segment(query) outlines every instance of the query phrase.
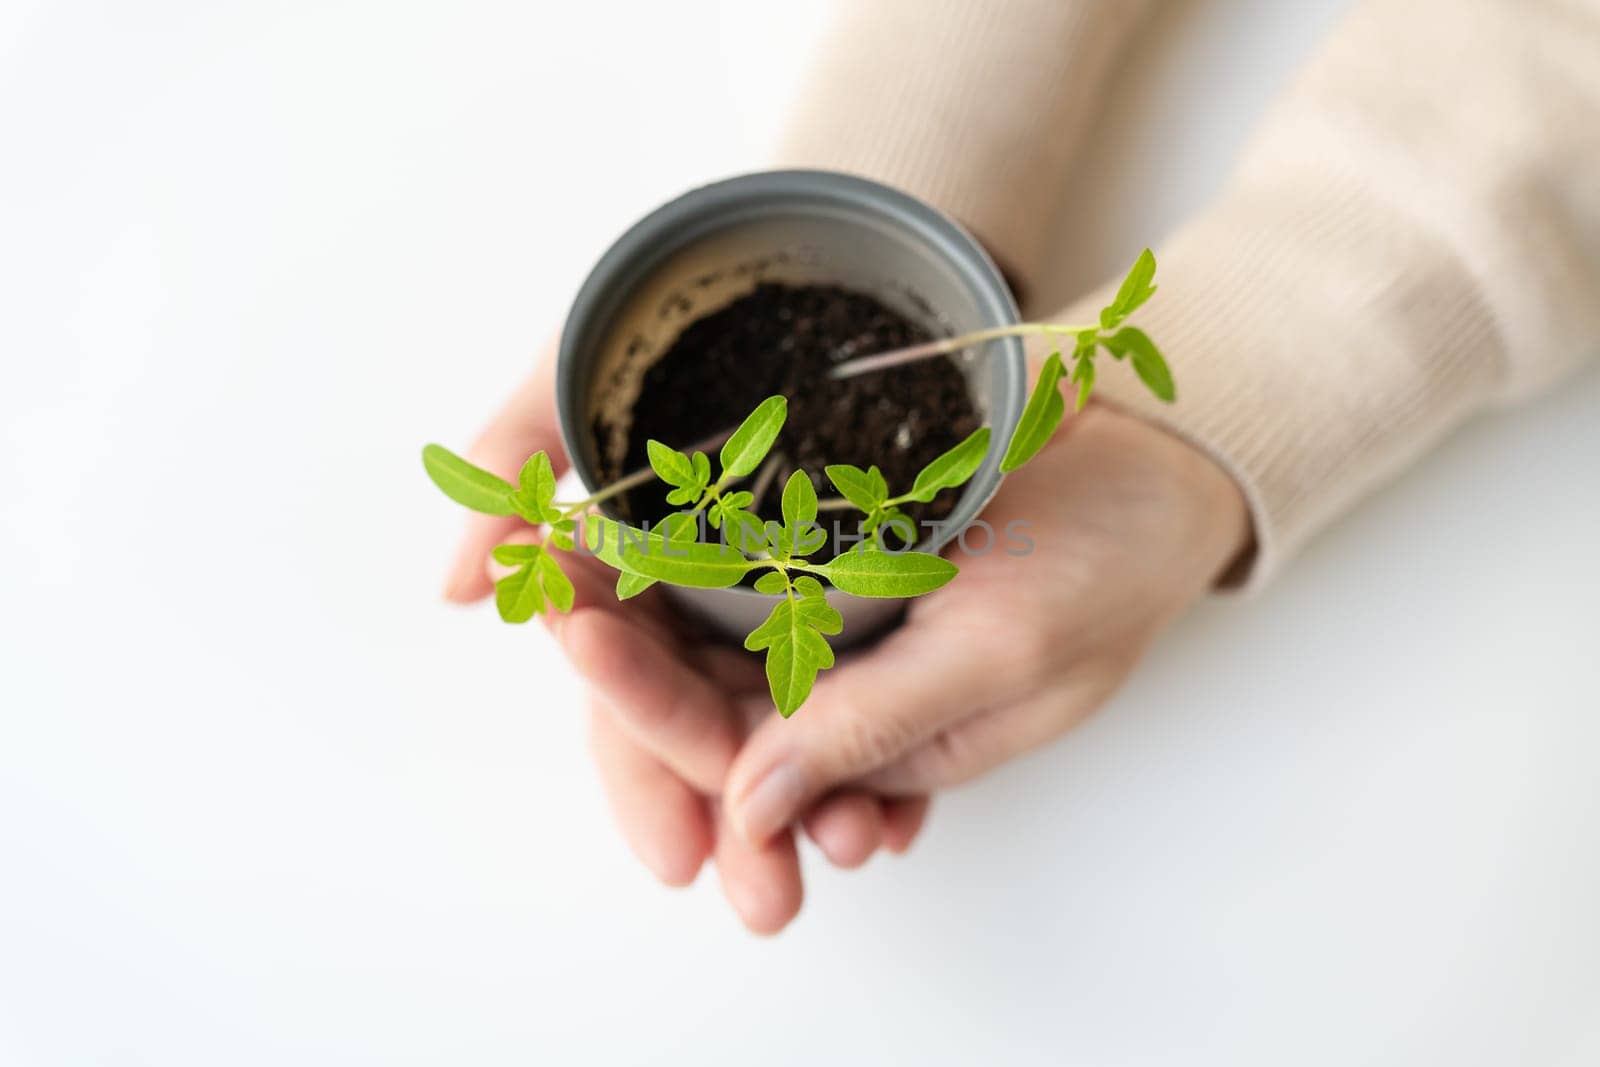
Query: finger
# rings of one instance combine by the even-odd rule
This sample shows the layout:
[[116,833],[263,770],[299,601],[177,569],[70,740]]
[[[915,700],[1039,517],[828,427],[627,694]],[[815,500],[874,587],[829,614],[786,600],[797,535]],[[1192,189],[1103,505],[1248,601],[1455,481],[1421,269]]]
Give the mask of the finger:
[[832,864],[843,869],[854,869],[865,863],[883,842],[884,816],[883,807],[878,798],[862,790],[841,790],[824,798],[802,817],[802,824],[807,834]]
[[[712,642],[698,645],[694,654],[698,663],[717,683],[724,691],[741,697],[748,694],[766,695],[769,691],[763,664],[760,658],[732,646]],[[768,698],[763,709],[766,713],[772,713],[771,702]]]
[[699,672],[683,662],[667,643],[636,622],[614,612],[592,608],[574,612],[560,628],[560,640],[571,662],[605,702],[623,731],[690,784],[706,794],[719,794],[743,733],[734,708]]
[[[674,645],[674,623],[670,610],[657,590],[649,590],[624,602],[617,601],[615,590],[618,572],[592,556],[577,552],[557,552],[555,559],[574,586],[573,607],[565,614],[552,610],[540,617],[559,641],[567,619],[587,609],[596,609],[618,615],[649,632],[660,641],[670,646]],[[525,537],[532,542],[540,539],[536,531],[524,527],[526,534],[514,533],[507,538],[508,543]],[[498,579],[507,569],[492,561],[488,565],[490,573]]]
[[981,630],[965,631],[929,621],[904,627],[862,658],[835,669],[819,683],[804,707],[790,719],[771,718],[756,728],[736,758],[724,795],[733,823],[752,841],[758,841],[786,826],[827,790],[862,776],[894,760],[948,726],[1010,696],[1014,688],[1027,683],[1029,670],[1020,658],[1008,662],[1009,653],[1001,636]]
[[724,817],[717,820],[714,857],[725,895],[745,926],[754,933],[766,935],[777,933],[798,913],[803,897],[798,857],[793,836],[787,832],[774,835],[761,845],[751,845],[731,829]]
[[1103,700],[1110,687],[1088,679],[1064,682],[1026,700],[957,723],[891,763],[861,778],[862,786],[890,794],[926,792],[958,785],[1052,740],[1083,719]]
[[[567,467],[567,460],[561,439],[553,392],[556,349],[553,345],[543,353],[530,377],[517,389],[503,409],[495,416],[466,455],[471,462],[514,482],[523,463],[533,452],[546,451],[558,478]],[[458,602],[471,602],[487,596],[493,585],[484,567],[492,548],[523,523],[517,516],[470,515],[446,583],[445,598]]]
[[693,882],[713,847],[713,831],[708,802],[624,734],[606,708],[591,700],[590,714],[591,748],[608,801],[623,837],[639,860],[663,882],[671,886],[685,886]]
[[897,854],[903,854],[908,850],[920,832],[931,804],[930,796],[921,795],[904,797],[888,797],[883,800],[883,846]]

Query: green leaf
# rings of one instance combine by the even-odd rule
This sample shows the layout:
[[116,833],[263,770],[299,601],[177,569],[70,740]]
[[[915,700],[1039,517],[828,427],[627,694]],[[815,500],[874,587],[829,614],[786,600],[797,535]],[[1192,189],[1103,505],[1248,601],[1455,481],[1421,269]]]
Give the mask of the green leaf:
[[670,485],[677,487],[689,487],[704,488],[704,482],[696,486],[694,464],[688,456],[653,439],[647,442],[647,452],[650,465],[660,479]]
[[1059,351],[1051,354],[1045,363],[1011,439],[1001,465],[1001,471],[1008,473],[1020,467],[1035,455],[1053,435],[1065,413],[1065,403],[1058,389],[1058,384],[1064,372],[1064,365]]
[[427,444],[422,453],[425,470],[434,484],[452,500],[475,511],[493,515],[512,515],[515,511],[511,499],[514,489],[507,481],[466,461],[439,444]]
[[667,503],[676,506],[694,503],[702,494],[703,490],[694,486],[683,486],[670,491],[665,498]]
[[1090,397],[1095,381],[1095,367],[1092,355],[1084,353],[1081,349],[1075,354],[1076,361],[1073,370],[1071,380],[1079,385],[1075,410],[1082,410]]
[[876,465],[871,465],[867,472],[871,488],[872,494],[876,500],[881,501],[887,500],[889,493],[887,481],[881,471]]
[[574,600],[574,587],[554,557],[548,553],[541,553],[536,560],[534,565],[548,601],[558,611],[564,613],[571,611]]
[[794,578],[793,583],[795,589],[802,598],[810,598],[825,597],[825,590],[820,581],[813,577],[806,575],[799,575]]
[[622,560],[626,568],[632,572],[676,585],[695,588],[727,588],[737,584],[746,572],[762,564],[747,559],[734,548],[717,543],[685,542],[669,546],[653,545],[642,549],[630,540],[622,546]]
[[959,486],[968,481],[981,465],[987,453],[990,439],[990,428],[984,425],[968,436],[965,440],[933,460],[918,473],[908,499],[926,503],[931,502],[940,490]]
[[506,566],[515,566],[535,559],[543,552],[540,545],[518,543],[516,544],[503,544],[495,547],[492,551],[492,558],[497,562]]
[[797,469],[790,477],[783,491],[781,505],[782,514],[786,524],[791,528],[791,533],[801,525],[814,523],[818,512],[818,500],[808,473]]
[[502,619],[509,623],[524,623],[545,610],[545,595],[534,566],[531,562],[498,581],[495,586],[497,608]]
[[632,573],[623,572],[619,574],[615,590],[615,595],[619,601],[626,600],[638,595],[655,584],[655,579]]
[[795,588],[799,598],[796,604],[796,611],[810,627],[825,635],[839,634],[843,628],[843,616],[827,602],[821,584],[815,578],[801,577],[795,581]]
[[691,457],[691,463],[694,479],[694,484],[702,488],[710,484],[710,459],[704,452],[696,451]]
[[884,496],[877,495],[877,488],[868,472],[847,464],[835,464],[824,467],[826,476],[838,492],[857,509],[869,513],[885,500],[888,486],[884,485]]
[[907,548],[918,540],[915,522],[904,511],[897,507],[889,507],[882,513],[880,521],[875,528],[880,545],[883,532],[892,530],[902,541]]
[[723,445],[720,456],[723,479],[746,475],[755,471],[767,455],[783,426],[786,418],[787,400],[782,396],[772,396],[763,401],[741,424]]
[[765,523],[755,514],[746,510],[735,510],[728,517],[723,538],[729,544],[747,554],[756,554],[767,550],[769,542]]
[[662,543],[670,537],[673,541],[693,541],[698,533],[697,518],[689,513],[673,513],[648,533],[622,524],[607,517],[591,513],[585,516],[583,532],[585,548],[604,563],[621,571],[615,591],[620,601],[641,593],[655,583],[655,579],[633,572],[622,558],[623,543],[635,545],[642,540],[658,552]]
[[870,598],[901,598],[918,596],[939,588],[951,580],[958,573],[955,565],[939,556],[918,552],[863,551],[847,553],[814,569],[843,592]]
[[545,451],[539,451],[530,456],[519,472],[519,495],[529,502],[542,514],[549,514],[551,518],[556,517],[552,504],[556,488],[556,480],[550,459]]
[[1135,327],[1125,327],[1114,335],[1102,338],[1102,342],[1114,355],[1126,354],[1130,356],[1136,373],[1141,380],[1158,399],[1168,403],[1176,401],[1175,384],[1165,360],[1151,339],[1141,330]]
[[767,571],[756,580],[754,587],[757,592],[765,594],[773,594],[786,592],[788,584],[783,575],[775,571]]
[[745,647],[752,651],[767,649],[766,674],[774,703],[781,715],[788,717],[802,705],[812,689],[818,672],[834,665],[834,654],[824,638],[811,624],[811,616],[805,613],[793,598],[786,597],[775,605],[767,620],[746,638]]
[[1108,330],[1114,329],[1131,313],[1146,302],[1155,292],[1157,287],[1151,284],[1156,270],[1156,262],[1152,252],[1147,248],[1139,256],[1110,304],[1100,312],[1101,328]]

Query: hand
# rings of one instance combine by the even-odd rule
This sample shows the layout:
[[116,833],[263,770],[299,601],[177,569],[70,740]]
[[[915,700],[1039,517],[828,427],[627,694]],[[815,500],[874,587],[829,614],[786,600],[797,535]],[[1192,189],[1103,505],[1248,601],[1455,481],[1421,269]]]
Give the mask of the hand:
[[[731,831],[717,802],[735,754],[753,724],[772,715],[760,661],[728,647],[684,640],[684,628],[655,589],[620,606],[612,593],[616,574],[592,558],[572,555],[562,561],[577,590],[573,612],[543,617],[593,690],[589,708],[592,750],[619,827],[638,858],[667,885],[689,885],[707,858],[713,856],[728,898],[749,929],[765,933],[782,929],[800,908],[802,889],[793,835],[785,828],[752,845]],[[918,832],[928,807],[925,795],[883,799],[857,788],[823,792],[796,814],[804,830],[836,866],[857,867],[880,847],[904,852]],[[528,454],[546,450],[559,477],[568,467],[553,401],[553,347],[468,454],[472,462],[512,479]],[[517,518],[472,514],[446,586],[445,597],[465,604],[490,594],[495,573],[489,554],[496,544],[535,539],[535,533]]]
[[[997,546],[982,557],[949,549],[962,571],[948,586],[911,603],[906,624],[868,652],[823,674],[804,707],[790,720],[769,719],[756,727],[737,753],[724,794],[724,809],[744,840],[757,844],[773,840],[819,797],[848,786],[890,795],[921,794],[967,780],[1060,734],[1103,703],[1161,631],[1209,587],[1249,543],[1247,508],[1235,483],[1203,454],[1149,424],[1097,404],[1070,419],[1032,463],[1010,476],[981,518],[996,530]],[[1034,548],[1023,557],[1005,554],[1003,533],[1012,521],[1024,521]],[[967,543],[981,551],[984,532],[976,528]]]

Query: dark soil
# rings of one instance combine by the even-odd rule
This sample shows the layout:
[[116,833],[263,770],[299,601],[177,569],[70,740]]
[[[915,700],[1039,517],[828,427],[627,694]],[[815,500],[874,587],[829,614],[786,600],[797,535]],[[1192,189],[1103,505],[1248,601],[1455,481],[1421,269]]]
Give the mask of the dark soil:
[[[808,471],[820,498],[838,495],[822,472],[829,463],[880,466],[894,495],[907,491],[920,468],[976,429],[981,422],[961,371],[945,356],[835,382],[827,374],[834,362],[931,339],[925,330],[865,294],[831,286],[794,287],[765,282],[739,300],[690,324],[645,375],[633,416],[623,468],[603,473],[606,481],[647,465],[646,441],[653,438],[683,450],[737,424],[763,399],[780,392],[789,399],[787,423],[771,454],[783,456],[779,471],[754,508],[763,518],[778,520],[781,488],[796,467]],[[657,521],[675,509],[665,502],[666,488],[655,481],[618,501],[623,515],[634,522]],[[930,504],[909,504],[904,508],[915,521],[943,519],[952,510],[961,490],[947,490]],[[847,511],[818,516],[825,524],[834,514],[853,523],[858,513]],[[814,558],[831,556],[831,545]],[[740,487],[755,488],[753,476]]]

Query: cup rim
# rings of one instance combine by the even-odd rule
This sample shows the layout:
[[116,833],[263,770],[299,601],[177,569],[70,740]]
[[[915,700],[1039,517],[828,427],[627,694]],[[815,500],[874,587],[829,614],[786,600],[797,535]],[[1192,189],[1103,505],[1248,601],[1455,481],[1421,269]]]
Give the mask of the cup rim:
[[[623,232],[600,257],[578,290],[561,333],[556,382],[560,433],[572,466],[587,493],[596,491],[595,479],[579,437],[584,399],[578,395],[580,342],[618,303],[617,278],[642,274],[702,234],[759,214],[764,206],[792,211],[796,203],[833,203],[871,210],[918,236],[945,258],[969,284],[985,326],[1019,323],[1021,314],[998,266],[970,232],[939,209],[899,189],[854,174],[818,169],[783,169],[746,173],[696,187],[652,210]],[[1025,353],[1019,337],[994,341],[1004,349],[987,357],[998,361],[1001,376],[991,396],[987,422],[994,430],[991,452],[936,535],[916,544],[917,550],[938,552],[985,508],[1003,481],[998,443],[1008,440],[1026,400]],[[736,586],[724,591],[762,598],[751,589]]]

